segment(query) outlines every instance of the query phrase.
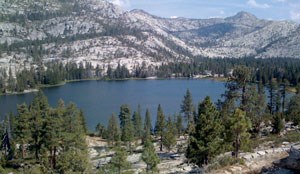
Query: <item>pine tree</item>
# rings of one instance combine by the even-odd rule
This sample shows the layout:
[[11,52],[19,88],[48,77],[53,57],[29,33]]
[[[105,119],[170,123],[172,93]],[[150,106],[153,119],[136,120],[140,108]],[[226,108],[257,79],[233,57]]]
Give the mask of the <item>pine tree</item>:
[[138,107],[138,110],[134,112],[132,119],[133,124],[134,128],[134,132],[135,138],[141,139],[143,135],[142,124],[141,111],[140,104]]
[[170,116],[169,116],[166,124],[166,128],[163,134],[163,141],[162,141],[164,146],[166,147],[168,151],[171,151],[172,147],[176,144],[176,128]]
[[163,142],[163,137],[165,126],[165,117],[161,106],[159,103],[157,111],[157,116],[155,128],[155,135],[159,137],[160,138],[159,142],[160,140],[160,151],[162,151],[163,145],[162,140]]
[[193,116],[193,112],[194,110],[192,98],[191,94],[189,90],[189,89],[187,90],[181,105],[181,113],[183,113],[186,120],[187,120],[188,126],[188,133],[192,132],[193,130],[193,128],[195,124]]
[[150,132],[150,134],[151,134],[153,127],[152,129],[152,124],[151,117],[149,109],[147,109],[146,112],[144,126],[144,130],[146,130]]
[[22,159],[25,159],[26,157],[26,145],[30,140],[31,135],[30,132],[30,126],[29,124],[30,114],[28,110],[28,108],[26,104],[22,104],[17,107],[18,113],[16,117],[16,122],[14,130],[16,138],[16,141],[20,144],[20,148],[22,152]]
[[243,109],[246,113],[246,117],[250,119],[253,127],[252,131],[255,135],[256,134],[260,131],[260,126],[262,121],[265,114],[266,103],[265,102],[266,99],[263,91],[261,90],[257,91],[255,85],[251,85],[253,86],[249,86],[245,95],[245,104],[243,107]]
[[158,173],[158,170],[157,165],[158,165],[160,161],[158,156],[155,152],[155,149],[150,139],[146,139],[144,144],[144,148],[141,159],[146,163],[146,172],[149,173]]
[[180,137],[182,135],[184,127],[183,128],[182,116],[181,115],[177,115],[176,118],[176,124],[177,136]]
[[249,131],[251,127],[251,123],[249,119],[246,117],[246,113],[243,111],[237,108],[230,119],[230,135],[233,148],[234,155],[237,159],[240,149],[245,149],[249,148],[247,147],[249,143],[250,139],[250,134],[247,132]]
[[122,105],[120,108],[119,121],[120,119],[120,127],[122,130],[124,126],[126,121],[129,119],[131,114],[130,109],[128,105]]
[[[242,109],[245,104],[246,100],[246,98],[247,86],[251,78],[251,71],[248,67],[244,66],[236,66],[234,69],[232,74],[228,79],[225,85],[226,89],[225,93],[223,96],[226,98],[222,107],[222,111],[221,115],[224,117],[227,117],[234,112],[235,106],[238,102],[241,106]],[[226,119],[228,118],[223,118]]]
[[81,110],[80,109],[79,120],[82,125],[82,129],[83,127],[84,134],[87,134],[87,126],[83,111]]
[[199,116],[198,121],[196,127],[195,133],[190,134],[190,138],[187,151],[187,157],[190,161],[195,163],[200,166],[203,164],[207,164],[208,162],[222,151],[223,142],[222,137],[223,127],[221,121],[219,117],[219,113],[211,101],[209,97],[206,97],[203,102],[199,106]]
[[144,124],[143,137],[143,142],[144,144],[147,139],[151,139],[152,129],[151,116],[148,108],[146,111],[146,112]]
[[291,98],[289,103],[288,106],[287,114],[289,119],[294,122],[295,125],[299,125],[300,123],[300,93],[299,93],[295,95]]
[[[83,118],[84,116],[82,112],[73,104],[68,105],[66,108],[62,100],[59,100],[57,108],[50,108],[46,97],[39,91],[28,108],[25,104],[18,106],[18,113],[16,116],[16,121],[13,121],[12,130],[13,128],[13,137],[15,137],[16,143],[21,144],[22,156],[22,160],[27,160],[29,156],[34,156],[39,166],[32,165],[37,168],[43,173],[51,172],[56,173],[89,173],[89,167],[87,146],[85,140],[85,126]],[[30,147],[28,153],[26,153],[27,145]],[[29,159],[28,163],[32,163],[32,159]],[[31,171],[23,171],[26,173]]]
[[107,125],[107,130],[109,130],[109,132],[107,136],[108,144],[113,145],[113,146],[117,144],[116,143],[120,140],[120,132],[117,119],[115,115],[113,113],[109,119],[108,126]]
[[233,86],[231,86],[231,89],[236,90],[240,90],[241,92],[241,94],[237,97],[240,97],[241,101],[241,105],[244,105],[245,103],[245,96],[247,85],[249,82],[251,78],[251,71],[248,67],[244,66],[238,66],[234,68],[233,73],[230,79],[230,80],[233,84]]
[[130,151],[131,149],[131,143],[134,139],[134,129],[133,124],[131,119],[130,108],[126,105],[122,105],[120,109],[120,116],[119,114],[120,121],[120,125],[122,133],[121,134],[121,140],[126,143]]
[[103,138],[107,138],[106,131],[106,129],[104,125],[100,123],[98,123],[96,127],[96,131],[99,137]]
[[13,76],[12,71],[10,66],[9,70],[9,74],[7,82],[7,88],[10,92],[14,92],[16,87],[16,82],[14,77]]
[[88,160],[88,154],[86,141],[86,136],[85,131],[84,124],[80,110],[76,106],[74,103],[70,103],[66,108],[63,114],[62,131],[62,143],[60,152],[62,152],[57,159],[56,170],[60,173],[69,173],[73,172],[82,173],[86,173],[90,168]]
[[284,128],[284,124],[283,120],[282,115],[281,113],[276,113],[274,117],[273,124],[273,133],[276,134],[280,134]]
[[130,164],[127,160],[127,158],[128,154],[127,154],[126,150],[120,147],[118,147],[115,149],[115,153],[110,162],[110,163],[112,167],[112,171],[114,171],[116,173],[121,174],[123,170],[128,169],[130,168]]
[[50,109],[48,114],[44,121],[43,125],[43,129],[41,135],[41,142],[45,148],[49,151],[49,164],[48,164],[51,169],[55,169],[56,167],[56,163],[57,159],[56,156],[58,151],[60,147],[60,142],[62,142],[63,137],[62,133],[63,131],[62,124],[63,116],[60,110],[60,108],[56,109]]
[[286,88],[288,85],[288,81],[285,79],[284,79],[282,84],[280,86],[280,91],[282,99],[282,106],[281,104],[282,111],[281,111],[283,114],[286,108],[286,94],[287,88]]
[[31,112],[30,124],[31,132],[31,136],[33,148],[35,152],[35,157],[36,161],[39,161],[40,153],[40,151],[42,147],[42,142],[43,124],[45,117],[46,119],[49,111],[49,106],[47,98],[44,96],[42,92],[38,92],[38,93],[35,97],[31,103],[29,109],[30,114]]

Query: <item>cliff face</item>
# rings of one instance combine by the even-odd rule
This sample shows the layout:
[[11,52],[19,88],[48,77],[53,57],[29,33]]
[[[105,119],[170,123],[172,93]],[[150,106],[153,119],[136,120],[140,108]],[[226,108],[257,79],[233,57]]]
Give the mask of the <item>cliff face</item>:
[[0,64],[3,68],[10,66],[18,68],[30,65],[38,60],[46,61],[57,60],[61,61],[90,62],[95,66],[98,64],[104,68],[109,64],[116,67],[118,63],[125,64],[129,69],[142,64],[150,66],[158,66],[162,63],[178,61],[188,61],[195,56],[214,57],[239,57],[250,56],[266,58],[271,57],[291,57],[298,58],[300,54],[300,29],[297,23],[285,21],[270,21],[258,19],[253,15],[245,12],[241,12],[234,16],[223,19],[194,19],[178,18],[174,19],[157,17],[140,10],[126,11],[104,0],[5,0],[0,2]]

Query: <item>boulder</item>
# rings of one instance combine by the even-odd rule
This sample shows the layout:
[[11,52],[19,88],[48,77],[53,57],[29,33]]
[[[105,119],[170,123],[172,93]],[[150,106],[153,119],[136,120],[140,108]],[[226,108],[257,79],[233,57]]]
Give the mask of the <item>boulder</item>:
[[248,155],[244,155],[243,158],[248,161],[251,161],[252,159],[252,155],[250,154],[246,154]]
[[284,168],[295,170],[299,170],[300,172],[300,150],[296,149],[292,147],[289,151],[289,155],[288,157],[275,162],[274,161],[274,165]]
[[282,145],[286,146],[291,144],[288,142],[282,142]]
[[265,151],[257,151],[257,154],[261,156],[264,156],[265,155]]
[[258,154],[254,153],[250,154],[252,155],[252,158],[258,158],[260,156]]

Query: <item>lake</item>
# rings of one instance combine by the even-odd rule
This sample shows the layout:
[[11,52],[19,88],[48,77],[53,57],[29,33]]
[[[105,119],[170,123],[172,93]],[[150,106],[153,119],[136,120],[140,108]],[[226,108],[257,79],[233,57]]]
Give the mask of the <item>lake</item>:
[[[66,104],[73,101],[84,112],[89,130],[95,130],[96,125],[100,122],[105,125],[107,124],[109,116],[114,112],[118,116],[120,107],[123,104],[128,104],[131,108],[131,113],[136,110],[138,105],[141,104],[142,114],[144,118],[146,108],[149,109],[152,117],[152,121],[154,124],[158,104],[161,104],[165,115],[172,115],[180,112],[180,106],[187,89],[191,91],[193,98],[194,104],[197,104],[204,99],[205,96],[210,96],[214,102],[221,98],[221,94],[224,93],[225,88],[223,82],[215,81],[207,79],[196,80],[180,79],[174,79],[170,80],[137,80],[115,81],[87,81],[68,83],[63,86],[42,89],[44,93],[47,97],[51,106],[56,106],[57,102],[60,98],[64,100]],[[0,99],[0,111],[3,116],[11,111],[16,112],[16,105],[24,102],[28,103],[34,98],[34,93],[26,93],[28,94],[1,96]]]

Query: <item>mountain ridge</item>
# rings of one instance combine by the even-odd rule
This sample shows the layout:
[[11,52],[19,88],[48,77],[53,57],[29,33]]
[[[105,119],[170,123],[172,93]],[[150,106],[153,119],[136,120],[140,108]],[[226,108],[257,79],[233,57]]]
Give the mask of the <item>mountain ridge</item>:
[[154,68],[164,63],[182,61],[191,61],[196,57],[206,57],[215,58],[220,57],[237,58],[249,56],[259,58],[286,57],[300,58],[299,24],[288,21],[274,21],[259,19],[251,13],[242,11],[231,17],[223,18],[201,19],[175,18],[164,18],[156,16],[142,10],[136,10],[127,11],[104,0],[73,0],[67,1],[63,0],[47,1],[29,1],[0,2],[1,15],[0,26],[0,57],[0,65],[7,68],[13,65],[17,68],[29,66],[39,59],[45,62],[55,60],[65,62],[71,61],[78,62],[91,62],[94,67],[99,65],[104,69],[110,65],[115,68],[118,64],[124,64],[130,69],[145,64]]

